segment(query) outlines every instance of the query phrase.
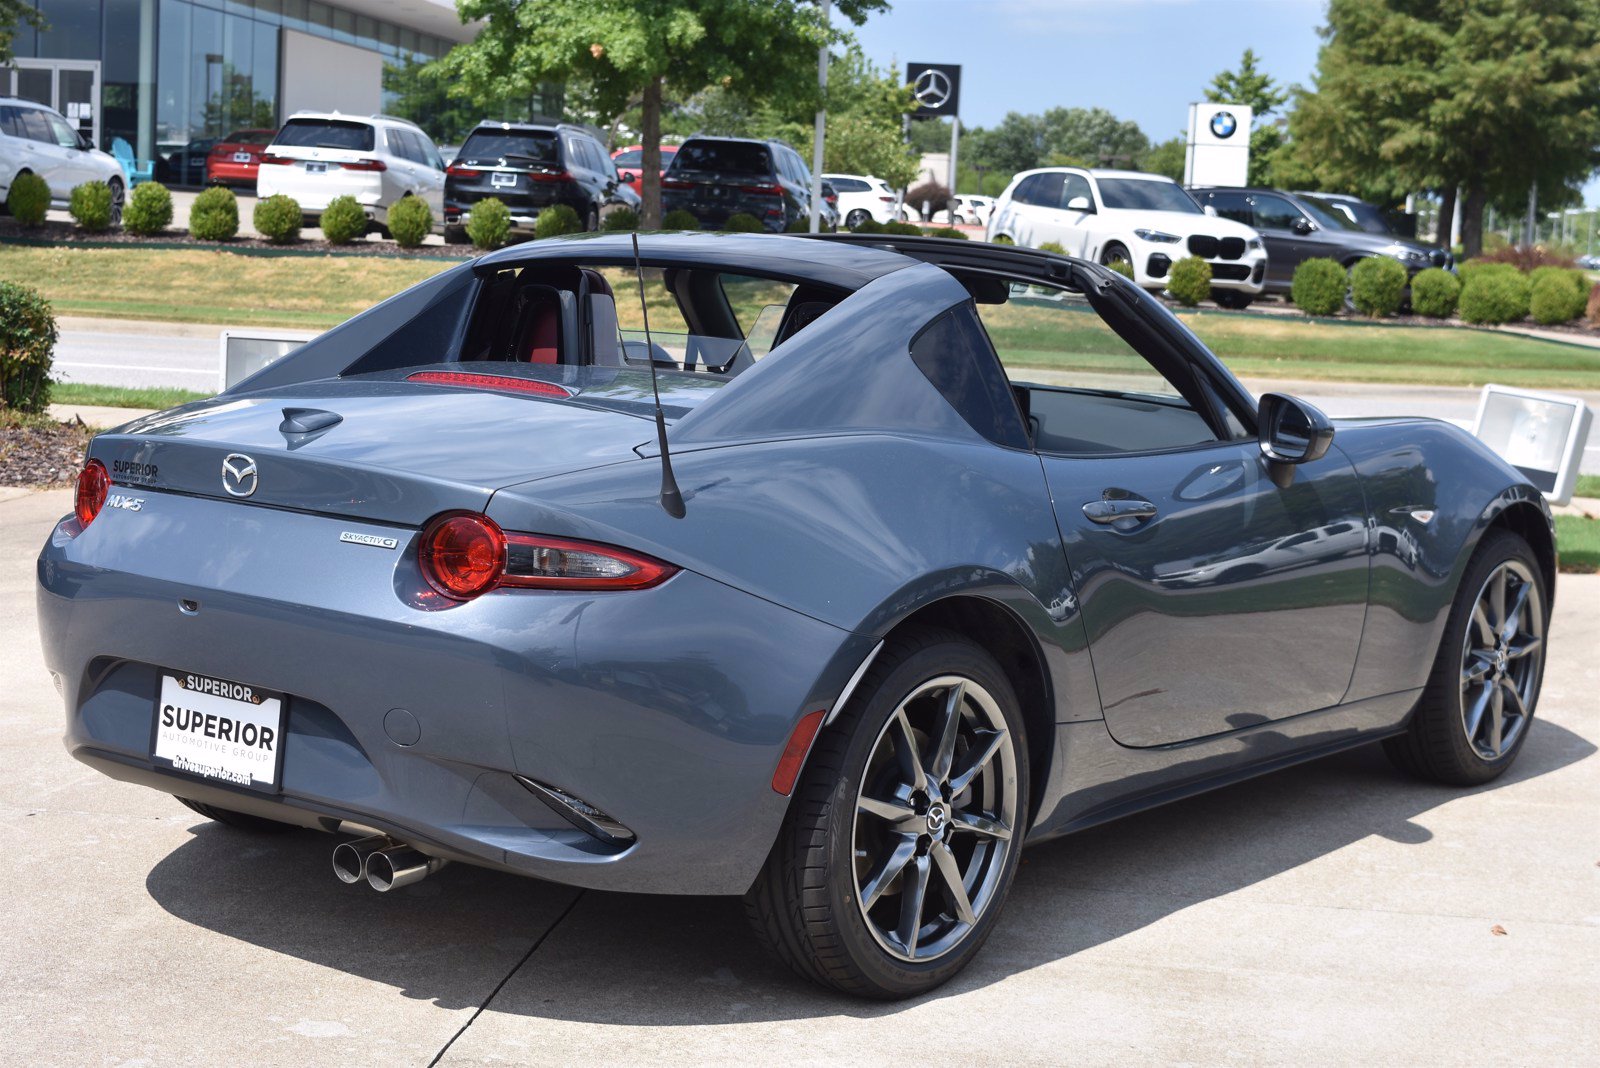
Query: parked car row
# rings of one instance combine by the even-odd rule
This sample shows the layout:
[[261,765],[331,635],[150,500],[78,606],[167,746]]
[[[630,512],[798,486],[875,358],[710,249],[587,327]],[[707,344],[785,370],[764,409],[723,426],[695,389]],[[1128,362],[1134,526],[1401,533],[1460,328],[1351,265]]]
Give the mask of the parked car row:
[[1412,274],[1429,267],[1454,267],[1450,253],[1386,231],[1374,232],[1372,223],[1383,219],[1373,206],[1358,200],[1251,187],[1183,187],[1166,176],[1126,171],[1057,167],[1020,172],[998,199],[988,225],[988,240],[1030,245],[1057,244],[1067,253],[1110,265],[1125,263],[1137,284],[1152,290],[1164,289],[1174,261],[1191,255],[1211,265],[1213,299],[1225,307],[1244,308],[1262,293],[1288,293],[1296,267],[1306,259],[1324,256],[1347,266],[1367,256],[1396,258]]

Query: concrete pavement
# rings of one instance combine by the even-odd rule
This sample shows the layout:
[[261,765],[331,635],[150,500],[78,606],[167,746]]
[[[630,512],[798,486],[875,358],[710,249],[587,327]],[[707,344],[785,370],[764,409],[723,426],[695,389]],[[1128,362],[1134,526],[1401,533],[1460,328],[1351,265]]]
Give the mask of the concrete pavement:
[[734,900],[650,898],[576,891],[459,866],[389,896],[337,883],[328,867],[331,838],[304,831],[260,838],[212,825],[159,794],[109,781],[70,760],[60,748],[60,703],[40,663],[33,613],[33,555],[71,497],[59,490],[0,501],[0,751],[0,817],[11,853],[0,873],[0,1049],[17,1065],[426,1063],[448,1045],[441,1063],[905,1063],[909,1056],[1021,1063],[1582,1064],[1600,1056],[1600,706],[1600,576],[1562,576],[1540,717],[1513,772],[1489,788],[1455,791],[1399,778],[1371,748],[1303,766],[1029,850],[1002,923],[972,969],[935,995],[902,1005],[866,1004],[821,992],[787,976],[757,952]]

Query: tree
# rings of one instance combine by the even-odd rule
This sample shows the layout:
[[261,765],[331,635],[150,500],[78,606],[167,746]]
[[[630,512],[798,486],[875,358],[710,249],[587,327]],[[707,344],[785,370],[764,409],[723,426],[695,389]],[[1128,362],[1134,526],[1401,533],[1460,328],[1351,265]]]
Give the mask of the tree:
[[1276,125],[1268,122],[1273,113],[1289,99],[1288,92],[1279,88],[1270,76],[1257,68],[1258,58],[1252,49],[1246,48],[1241,57],[1238,70],[1218,72],[1205,92],[1206,100],[1215,103],[1228,103],[1251,107],[1253,114],[1248,181],[1251,185],[1272,185],[1272,161],[1284,142],[1283,133]]
[[1138,165],[1140,169],[1152,173],[1164,175],[1176,181],[1183,181],[1186,162],[1187,144],[1184,136],[1176,136],[1153,146]]
[[[531,93],[540,81],[568,81],[602,113],[617,115],[634,105],[640,108],[643,226],[660,224],[660,148],[662,112],[668,89],[686,96],[714,84],[734,90],[747,99],[762,99],[777,107],[817,102],[816,59],[819,47],[847,39],[826,23],[818,6],[806,0],[652,0],[648,4],[624,0],[456,0],[462,21],[482,20],[483,27],[474,41],[453,48],[440,62],[459,92],[483,96],[499,92]],[[835,9],[858,26],[868,13],[886,8],[888,0],[836,0]]]
[[1009,112],[998,126],[992,129],[973,129],[965,139],[968,147],[967,155],[971,163],[998,171],[1012,173],[1037,167],[1044,159],[1043,121],[1039,116]]
[[0,0],[0,67],[8,67],[13,63],[16,33],[24,24],[39,33],[49,29],[49,25],[31,0]]

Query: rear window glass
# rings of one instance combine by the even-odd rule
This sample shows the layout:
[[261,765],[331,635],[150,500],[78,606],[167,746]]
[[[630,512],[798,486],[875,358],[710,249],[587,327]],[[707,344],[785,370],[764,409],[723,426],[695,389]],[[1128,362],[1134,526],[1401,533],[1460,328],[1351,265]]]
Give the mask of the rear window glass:
[[319,147],[357,151],[372,151],[375,141],[373,127],[365,123],[337,120],[305,119],[290,119],[278,133],[273,144],[290,147]]
[[544,164],[555,164],[559,162],[558,140],[554,133],[526,131],[488,131],[478,130],[469,135],[458,154],[464,159],[514,159]]
[[871,188],[867,182],[857,179],[835,177],[827,179],[839,192],[859,192],[870,191]]
[[274,132],[270,130],[239,130],[231,133],[223,139],[226,143],[264,145],[270,143],[274,136]]
[[641,149],[633,149],[621,153],[614,157],[614,163],[619,167],[639,167],[642,162],[643,153]]
[[690,141],[682,146],[675,157],[672,165],[675,170],[697,170],[736,174],[769,175],[773,172],[771,154],[766,146],[756,143],[724,141]]

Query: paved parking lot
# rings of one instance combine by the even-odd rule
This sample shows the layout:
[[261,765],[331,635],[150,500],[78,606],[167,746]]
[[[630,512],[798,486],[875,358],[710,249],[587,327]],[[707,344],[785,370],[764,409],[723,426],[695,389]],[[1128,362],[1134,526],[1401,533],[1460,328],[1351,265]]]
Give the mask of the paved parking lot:
[[1459,793],[1398,778],[1372,749],[1317,762],[1039,847],[1026,855],[1003,923],[974,967],[935,995],[902,1005],[863,1004],[817,991],[779,971],[754,948],[734,900],[659,899],[571,890],[459,866],[389,896],[337,883],[327,863],[333,839],[308,832],[257,838],[203,822],[166,797],[109,781],[70,760],[61,748],[59,702],[40,663],[33,616],[33,557],[52,523],[71,507],[67,492],[0,492],[0,817],[10,855],[0,874],[0,1061],[15,1064],[426,1064],[448,1046],[441,1063],[996,1062],[1033,1063],[1576,1064],[1600,1061],[1600,707],[1600,576],[1563,576],[1540,718],[1514,771],[1493,787]]

